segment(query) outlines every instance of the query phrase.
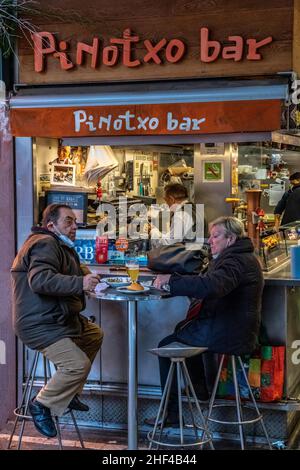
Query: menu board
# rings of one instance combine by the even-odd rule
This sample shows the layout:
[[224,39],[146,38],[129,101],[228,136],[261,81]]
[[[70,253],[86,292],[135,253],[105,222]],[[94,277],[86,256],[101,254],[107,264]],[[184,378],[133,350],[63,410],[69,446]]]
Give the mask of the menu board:
[[56,204],[65,204],[71,207],[76,216],[78,225],[82,226],[87,224],[87,193],[82,193],[61,191],[49,190],[46,195],[47,205],[55,203]]

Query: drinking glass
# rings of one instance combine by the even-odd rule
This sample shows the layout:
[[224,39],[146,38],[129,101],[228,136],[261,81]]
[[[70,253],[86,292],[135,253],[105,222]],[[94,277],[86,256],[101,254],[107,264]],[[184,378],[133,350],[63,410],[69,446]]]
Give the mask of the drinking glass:
[[127,273],[130,278],[132,283],[133,283],[137,282],[139,275],[139,266],[138,262],[132,261],[128,261],[126,264]]

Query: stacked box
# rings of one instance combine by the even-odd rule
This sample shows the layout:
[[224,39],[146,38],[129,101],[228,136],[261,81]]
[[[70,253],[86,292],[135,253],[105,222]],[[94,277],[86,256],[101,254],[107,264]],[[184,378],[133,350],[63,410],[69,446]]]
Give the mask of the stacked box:
[[81,262],[85,264],[96,264],[96,230],[78,230],[76,236],[75,245],[75,249],[79,257]]

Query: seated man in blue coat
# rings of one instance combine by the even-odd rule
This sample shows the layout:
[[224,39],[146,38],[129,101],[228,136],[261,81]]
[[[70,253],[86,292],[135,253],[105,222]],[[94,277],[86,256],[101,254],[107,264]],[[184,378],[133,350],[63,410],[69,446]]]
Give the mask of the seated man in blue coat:
[[[209,242],[213,258],[206,273],[198,275],[181,275],[177,274],[157,276],[153,286],[159,288],[168,285],[172,296],[187,296],[204,300],[197,316],[187,323],[176,328],[173,334],[169,335],[160,342],[159,347],[165,346],[174,342],[180,342],[192,346],[200,346],[207,347],[209,352],[240,355],[250,353],[256,348],[259,330],[262,294],[264,282],[260,263],[254,252],[254,247],[250,239],[245,236],[243,224],[236,217],[221,217],[210,223],[210,233]],[[186,360],[187,365],[193,384],[203,384],[203,366],[199,367],[201,356],[197,356]],[[167,420],[166,424],[176,424],[178,420],[177,386],[174,380],[170,397]],[[162,388],[165,384],[171,361],[167,358],[159,357],[159,363]],[[196,358],[199,366],[195,367]],[[202,390],[202,396],[206,392]]]

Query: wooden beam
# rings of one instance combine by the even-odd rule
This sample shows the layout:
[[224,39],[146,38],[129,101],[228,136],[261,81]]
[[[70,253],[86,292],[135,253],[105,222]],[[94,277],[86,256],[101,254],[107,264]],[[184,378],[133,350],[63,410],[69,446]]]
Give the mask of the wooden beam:
[[293,57],[292,62],[293,66],[292,68],[299,76],[300,72],[300,0],[294,0],[294,8],[293,29]]

